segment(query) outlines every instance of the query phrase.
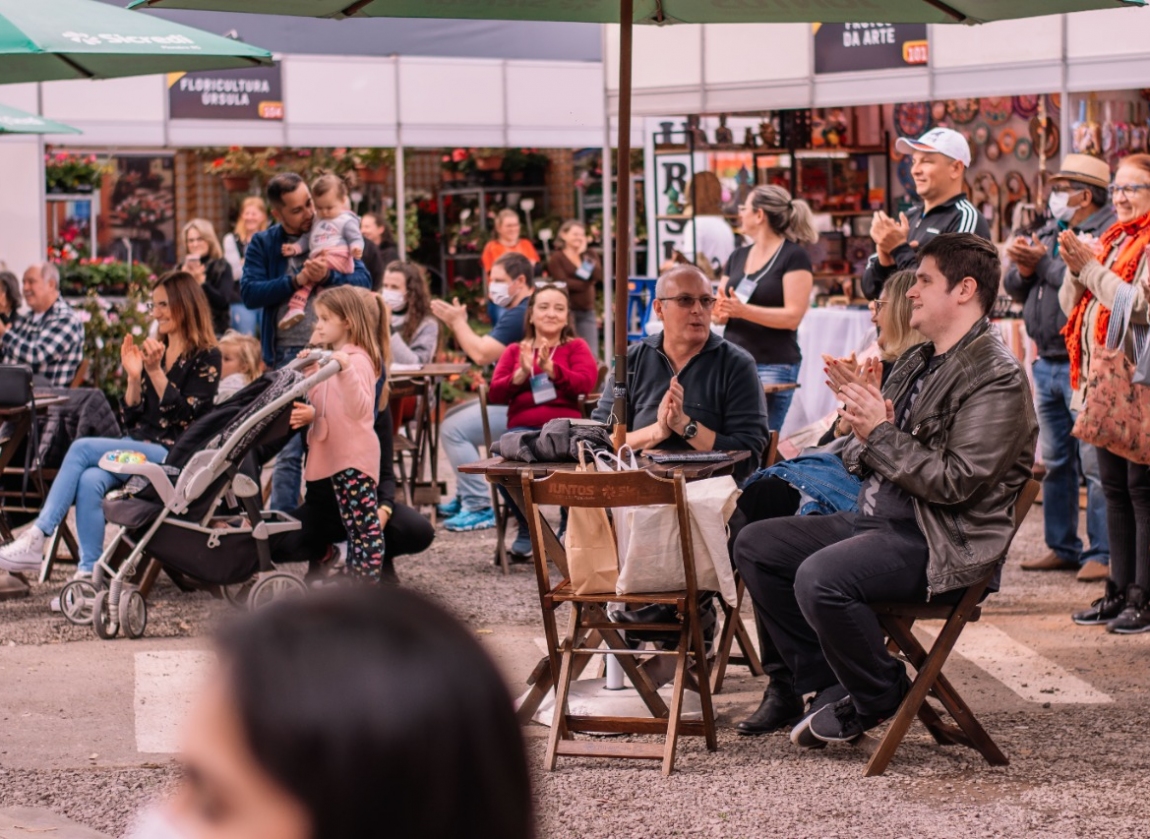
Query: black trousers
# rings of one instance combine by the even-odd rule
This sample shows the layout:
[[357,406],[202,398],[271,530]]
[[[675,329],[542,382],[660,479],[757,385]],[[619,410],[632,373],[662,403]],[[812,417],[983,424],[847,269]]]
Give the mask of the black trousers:
[[[784,480],[773,476],[760,479],[748,485],[738,499],[737,506],[728,524],[729,534],[728,549],[734,562],[734,546],[740,532],[749,524],[777,517],[794,516],[798,509],[801,497],[800,493]],[[767,631],[757,604],[754,610],[761,662],[765,673],[773,681],[791,681],[793,676]]]
[[[331,480],[308,481],[303,504],[290,513],[302,522],[301,530],[285,534],[273,543],[273,549],[291,557],[290,561],[316,562],[323,558],[329,546],[347,540],[347,534],[341,519]],[[392,514],[384,530],[385,552],[385,564],[397,556],[418,553],[428,548],[434,539],[435,530],[428,520],[416,510],[403,504],[395,503]]]
[[[742,530],[735,545],[736,564],[776,647],[795,677],[796,690],[803,693],[821,690],[839,683],[850,693],[860,714],[889,713],[901,699],[905,667],[887,652],[883,630],[868,603],[886,600],[909,602],[926,599],[927,542],[913,521],[895,521],[842,512],[834,515],[778,518],[749,525]],[[955,602],[962,594],[961,590],[942,596],[946,602]]]
[[1097,453],[1100,477],[1106,502],[1106,512],[1111,554],[1110,569],[1111,580],[1121,593],[1130,585],[1135,584],[1150,593],[1150,467],[1132,462],[1099,446]]

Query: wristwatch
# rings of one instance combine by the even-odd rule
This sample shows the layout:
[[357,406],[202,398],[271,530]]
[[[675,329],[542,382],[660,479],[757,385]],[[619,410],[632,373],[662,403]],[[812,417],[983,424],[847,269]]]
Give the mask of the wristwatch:
[[681,435],[684,440],[689,440],[695,437],[698,432],[698,424],[690,418]]

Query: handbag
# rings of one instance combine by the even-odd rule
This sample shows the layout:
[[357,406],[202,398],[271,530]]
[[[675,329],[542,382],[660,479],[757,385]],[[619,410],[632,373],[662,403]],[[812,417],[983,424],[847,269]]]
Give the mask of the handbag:
[[[1139,464],[1150,464],[1150,390],[1144,385],[1135,383],[1135,366],[1127,357],[1123,349],[1135,293],[1132,285],[1122,284],[1116,295],[1105,346],[1097,348],[1090,359],[1085,388],[1084,402],[1071,433],[1079,439]],[[1145,327],[1135,327],[1135,347],[1146,342]],[[1140,360],[1147,353],[1139,351]]]
[[[565,547],[570,584],[575,593],[580,595],[610,593],[615,592],[618,576],[618,552],[615,534],[605,508],[571,506],[568,510]],[[579,448],[579,464],[577,471],[586,472],[590,467],[585,457],[588,446],[581,444]]]

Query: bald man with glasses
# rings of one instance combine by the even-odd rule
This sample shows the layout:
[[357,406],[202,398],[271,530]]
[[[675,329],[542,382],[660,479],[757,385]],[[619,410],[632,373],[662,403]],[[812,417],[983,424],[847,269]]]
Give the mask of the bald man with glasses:
[[[766,404],[754,361],[749,353],[711,332],[711,313],[715,300],[710,281],[694,266],[679,264],[670,268],[658,278],[654,310],[663,322],[663,331],[631,345],[626,356],[629,381],[627,404],[627,443],[637,450],[652,448],[676,450],[748,450],[752,456],[738,465],[735,476],[739,481],[758,466],[768,435]],[[613,405],[614,373],[608,379],[593,418],[605,422],[610,418]]]

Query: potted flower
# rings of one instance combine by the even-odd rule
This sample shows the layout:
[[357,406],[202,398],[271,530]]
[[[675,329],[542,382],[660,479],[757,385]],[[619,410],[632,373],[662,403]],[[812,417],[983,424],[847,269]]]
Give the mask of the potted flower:
[[441,168],[444,174],[444,181],[464,181],[477,171],[476,160],[469,149],[463,148],[457,148],[444,153],[441,159]]
[[503,166],[505,150],[493,148],[483,148],[475,151],[474,156],[477,169],[482,172],[495,172],[500,170]]
[[104,175],[112,170],[108,163],[100,163],[95,155],[77,155],[64,152],[45,153],[45,174],[47,191],[51,193],[84,193],[91,192],[101,186]]
[[204,171],[221,177],[226,190],[230,192],[247,192],[250,188],[252,178],[266,171],[269,157],[267,150],[257,153],[238,146],[233,146],[213,156],[204,166]]
[[348,150],[348,156],[361,183],[368,184],[382,184],[386,183],[390,169],[394,162],[394,153],[391,149],[377,148],[356,148]]

